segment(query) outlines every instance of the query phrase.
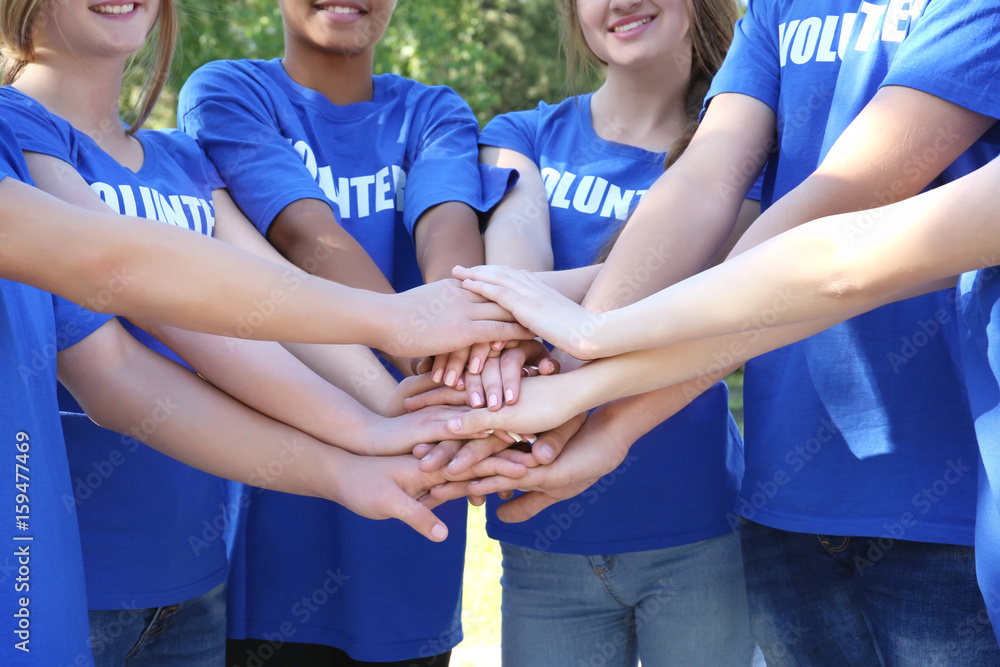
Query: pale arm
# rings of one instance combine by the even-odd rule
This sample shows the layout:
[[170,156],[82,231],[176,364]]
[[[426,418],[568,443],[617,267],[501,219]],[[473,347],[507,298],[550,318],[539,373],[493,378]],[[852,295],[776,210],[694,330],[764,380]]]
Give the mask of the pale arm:
[[480,162],[499,167],[516,169],[519,174],[518,183],[504,197],[491,213],[484,236],[486,249],[486,263],[515,266],[536,272],[552,270],[553,266],[547,193],[538,167],[531,158],[510,149],[482,146],[480,150]]
[[91,417],[104,427],[130,435],[168,455],[210,473],[264,488],[330,499],[368,518],[398,517],[432,540],[444,540],[448,530],[427,508],[415,500],[443,478],[419,472],[413,457],[358,457],[322,443],[298,431],[260,415],[135,341],[113,320],[92,335],[59,355],[59,376]]
[[[479,342],[525,338],[525,330],[499,321],[508,318],[499,307],[473,302],[451,284],[442,282],[397,296],[378,295],[353,289],[282,268],[211,239],[156,222],[88,211],[61,201],[9,177],[0,182],[0,277],[26,283],[65,297],[98,312],[112,312],[194,329],[249,338],[332,343],[362,343],[417,355],[433,354]],[[424,313],[436,302],[453,306],[449,312],[433,318]],[[274,307],[273,316],[265,316],[260,306]]]

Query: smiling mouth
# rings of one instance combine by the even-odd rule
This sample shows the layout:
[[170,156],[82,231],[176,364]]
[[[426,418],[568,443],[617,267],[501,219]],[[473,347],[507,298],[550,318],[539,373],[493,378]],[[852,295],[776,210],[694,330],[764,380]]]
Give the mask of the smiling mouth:
[[614,27],[611,31],[617,33],[626,32],[635,29],[652,21],[652,17],[648,17],[626,24]]
[[317,7],[318,10],[331,12],[336,14],[351,15],[357,15],[363,12],[358,8],[336,5],[322,5]]
[[100,14],[113,15],[128,14],[135,10],[135,3],[128,3],[130,4],[116,5],[99,5],[90,7],[90,10]]

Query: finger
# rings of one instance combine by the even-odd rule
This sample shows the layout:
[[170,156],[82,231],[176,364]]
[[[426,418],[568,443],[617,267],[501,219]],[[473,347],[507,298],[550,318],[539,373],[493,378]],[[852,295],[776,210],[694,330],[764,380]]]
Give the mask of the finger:
[[428,495],[440,502],[445,502],[455,499],[469,497],[471,502],[472,497],[483,498],[486,496],[471,496],[468,492],[468,487],[470,483],[466,481],[459,481],[457,482],[446,482],[433,487],[429,490]]
[[482,371],[484,362],[489,356],[491,347],[490,343],[478,343],[472,346],[468,363],[468,372],[474,375],[478,374]]
[[499,410],[503,404],[503,384],[500,369],[500,357],[486,359],[484,367],[481,376],[484,389],[484,396],[486,400],[486,407],[492,410]]
[[412,397],[438,388],[439,384],[434,382],[429,372],[418,375],[414,375],[403,379],[400,383],[400,387],[404,395],[408,397]]
[[540,375],[551,375],[559,373],[561,369],[559,361],[549,356],[538,361],[537,365]]
[[505,350],[499,361],[499,369],[503,388],[505,403],[514,404],[519,396],[521,379],[523,375],[524,364],[526,360],[527,346],[520,346],[511,350]]
[[424,504],[400,492],[401,496],[392,509],[391,515],[399,519],[428,539],[434,542],[442,542],[448,537],[448,530],[445,524]]
[[[535,338],[534,334],[520,324],[504,322],[498,317],[483,317],[477,318],[473,317],[472,320],[486,320],[484,321],[474,321],[469,324],[470,330],[470,343],[480,342],[486,340],[508,341],[517,340],[527,340]],[[507,311],[494,305],[500,312],[507,313]],[[513,318],[508,313],[507,318]]]
[[485,396],[486,396],[481,375],[467,372],[465,375],[465,391],[468,397],[468,405],[474,408],[486,407]]
[[414,457],[418,459],[422,459],[430,453],[434,447],[434,445],[424,443],[426,444],[419,444],[414,447],[413,452]]
[[528,468],[518,463],[501,457],[489,457],[471,467],[466,475],[478,478],[497,476],[501,476],[511,479],[518,479],[522,478],[527,474]]
[[462,348],[464,349],[453,352],[448,356],[445,367],[444,382],[446,386],[454,387],[464,371],[472,348]]
[[532,274],[527,271],[506,266],[490,265],[480,265],[480,266],[453,271],[454,277],[465,282],[470,280],[515,289],[521,285],[531,284]]
[[434,382],[439,384],[443,383],[446,365],[447,365],[450,354],[444,354],[442,355],[437,355],[434,359],[432,364],[431,377]]
[[561,500],[538,491],[531,491],[506,502],[497,508],[497,515],[502,521],[510,523],[523,522],[535,516],[540,512]]
[[[508,445],[497,437],[488,437],[480,440],[470,440],[454,453],[453,457],[447,465],[446,472],[452,479],[464,474],[475,465],[496,453],[505,450]],[[480,477],[485,475],[476,475]]]
[[504,501],[510,500],[513,496],[514,492],[512,491],[501,491],[497,493],[498,498]]
[[503,491],[508,491],[517,490],[521,488],[530,488],[530,484],[527,476],[518,478],[497,475],[471,481],[465,485],[465,493],[462,495],[477,495],[486,496],[492,493],[497,493]]
[[468,499],[470,504],[474,506],[479,507],[485,504],[486,500],[485,496],[469,496]]
[[406,410],[410,412],[414,412],[420,409],[431,406],[447,405],[458,406],[467,405],[468,398],[465,392],[450,387],[440,386],[437,388],[411,397],[404,400],[403,404]]
[[532,453],[539,463],[545,465],[555,460],[572,437],[579,431],[586,419],[586,413],[576,416],[565,424],[540,435],[532,447]]
[[426,473],[434,472],[442,469],[450,463],[462,446],[462,441],[449,440],[444,441],[433,447],[421,458],[418,464],[418,469]]
[[433,361],[433,357],[421,357],[412,359],[412,368],[414,375],[421,375],[429,373],[432,369]]

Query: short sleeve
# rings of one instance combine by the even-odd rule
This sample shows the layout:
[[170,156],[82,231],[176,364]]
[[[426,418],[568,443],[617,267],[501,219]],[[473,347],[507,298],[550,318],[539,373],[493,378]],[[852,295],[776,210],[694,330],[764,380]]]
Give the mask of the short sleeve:
[[20,148],[23,152],[32,152],[51,156],[71,164],[75,164],[78,147],[72,127],[69,123],[52,115],[40,103],[9,86],[0,87],[0,116],[8,122],[13,130]]
[[759,100],[777,112],[780,88],[780,64],[778,44],[780,37],[776,31],[777,21],[766,14],[778,3],[767,0],[748,0],[746,14],[736,24],[733,42],[720,69],[715,76],[705,100],[705,108],[715,95],[726,93],[739,93]]
[[53,295],[53,303],[55,316],[56,336],[56,344],[58,351],[62,351],[74,345],[83,340],[115,316],[95,313],[59,296]]
[[933,95],[983,115],[1000,119],[1000,3],[995,0],[965,0],[958,2],[931,0],[901,45],[882,84],[910,87]]
[[23,156],[22,150],[13,131],[4,119],[0,116],[0,181],[9,176],[15,179],[29,183],[28,171]]
[[180,128],[196,140],[214,165],[219,176],[243,211],[265,236],[275,217],[290,204],[301,199],[316,199],[328,203],[327,198],[293,147],[281,134],[267,83],[235,63],[222,61],[205,65],[194,73],[183,86],[179,99],[178,122]]
[[[404,224],[412,236],[418,219],[430,208],[439,204],[452,201],[464,203],[481,212],[491,207],[504,195],[509,179],[509,170],[501,170],[492,176],[480,169],[478,157],[478,123],[468,104],[456,93],[447,87],[438,86],[430,88],[411,90],[415,134],[410,145],[404,207]],[[490,181],[485,185],[494,191],[484,194],[484,175]]]
[[492,119],[481,132],[479,140],[480,145],[508,149],[529,157],[537,164],[539,160],[536,150],[540,110],[537,108],[529,111],[512,112],[499,115]]

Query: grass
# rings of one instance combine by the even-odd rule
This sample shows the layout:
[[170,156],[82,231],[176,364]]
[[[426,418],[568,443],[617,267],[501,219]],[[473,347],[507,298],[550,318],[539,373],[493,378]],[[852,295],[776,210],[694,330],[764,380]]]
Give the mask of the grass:
[[[452,655],[451,667],[500,667],[500,649],[501,555],[498,543],[485,534],[485,510],[481,507],[470,507],[468,515],[468,542],[466,551],[462,617],[465,639]],[[739,369],[725,380],[730,388],[730,408],[741,430],[743,426],[743,370]]]

